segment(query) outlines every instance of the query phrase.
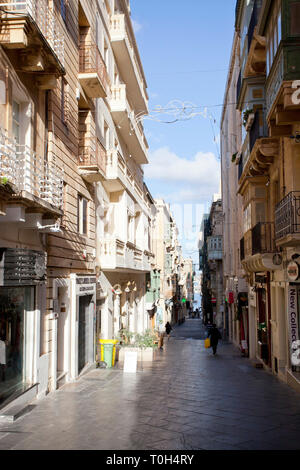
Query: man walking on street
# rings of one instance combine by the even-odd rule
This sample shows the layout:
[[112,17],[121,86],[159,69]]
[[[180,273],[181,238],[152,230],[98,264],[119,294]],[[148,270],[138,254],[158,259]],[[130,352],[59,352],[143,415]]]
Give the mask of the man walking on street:
[[166,336],[167,334],[168,340],[169,340],[171,329],[172,331],[172,328],[169,322],[167,322],[165,326]]
[[211,346],[213,349],[213,355],[216,355],[217,349],[217,347],[219,339],[222,339],[222,337],[218,329],[217,328],[215,323],[214,323],[208,332],[208,338],[212,339],[211,340]]

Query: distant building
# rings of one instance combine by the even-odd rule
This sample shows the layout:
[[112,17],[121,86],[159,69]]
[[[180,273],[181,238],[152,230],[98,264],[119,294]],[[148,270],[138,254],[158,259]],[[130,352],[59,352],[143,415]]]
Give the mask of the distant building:
[[224,329],[225,326],[223,287],[223,268],[222,264],[223,256],[223,223],[222,200],[219,199],[212,203],[209,215],[204,215],[201,227],[202,233],[202,239],[200,243],[200,268],[202,271],[202,314],[205,323],[209,322],[215,322],[219,328]]

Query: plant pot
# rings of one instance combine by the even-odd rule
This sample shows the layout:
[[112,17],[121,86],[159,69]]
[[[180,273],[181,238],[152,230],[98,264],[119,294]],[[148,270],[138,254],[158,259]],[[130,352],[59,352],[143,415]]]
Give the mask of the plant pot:
[[138,362],[152,362],[154,358],[154,349],[152,348],[146,348],[126,347],[120,347],[118,353],[118,359],[119,363],[124,363],[125,351],[137,351],[137,358]]

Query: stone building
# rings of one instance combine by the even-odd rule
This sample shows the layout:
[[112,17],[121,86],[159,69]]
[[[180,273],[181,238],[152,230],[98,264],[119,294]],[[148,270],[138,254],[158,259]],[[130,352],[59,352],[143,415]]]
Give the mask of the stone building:
[[66,382],[72,381],[95,365],[98,338],[114,338],[122,326],[141,332],[152,323],[146,308],[146,278],[156,264],[152,250],[151,228],[155,210],[151,195],[144,183],[142,165],[147,163],[147,147],[141,117],[147,113],[147,86],[130,18],[130,3],[126,0],[44,0],[4,1],[0,0],[0,242],[0,362],[1,366],[0,407],[18,398],[30,401],[34,395],[42,396]]
[[200,262],[200,268],[202,271],[202,309],[203,319],[206,324],[209,321],[218,325],[216,326],[224,331],[225,323],[224,309],[223,286],[223,268],[222,264],[223,256],[223,222],[222,199],[216,199],[211,206],[209,215],[204,216],[201,229],[202,233],[201,237]]
[[[238,1],[236,7],[235,36],[231,64],[237,65],[237,73],[232,73],[230,88],[235,99],[237,112],[236,121],[232,126],[238,136],[235,147],[231,144],[232,158],[232,168],[228,173],[237,180],[237,192],[242,201],[236,205],[240,231],[240,244],[230,247],[241,260],[247,285],[247,292],[241,292],[237,304],[237,318],[241,332],[239,337],[241,349],[281,379],[299,390],[299,316],[298,293],[299,274],[298,269],[298,218],[299,142],[298,134],[300,117],[299,82],[300,75],[299,48],[299,25],[300,1],[261,1]],[[230,131],[224,127],[224,144],[231,139]],[[222,151],[223,164],[229,166],[229,155]],[[235,270],[237,278],[243,273],[239,270]],[[229,184],[224,176],[223,187]]]

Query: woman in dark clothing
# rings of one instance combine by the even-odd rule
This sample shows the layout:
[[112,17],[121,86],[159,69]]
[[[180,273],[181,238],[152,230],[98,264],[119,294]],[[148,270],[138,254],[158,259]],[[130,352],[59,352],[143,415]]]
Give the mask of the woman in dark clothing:
[[211,340],[211,346],[213,349],[213,355],[215,355],[217,351],[217,347],[219,339],[223,338],[222,337],[218,329],[217,328],[215,322],[209,330],[208,335],[209,336]]
[[165,326],[167,337],[168,335],[168,341],[169,339],[170,333],[172,329],[172,328],[169,322],[167,322]]

